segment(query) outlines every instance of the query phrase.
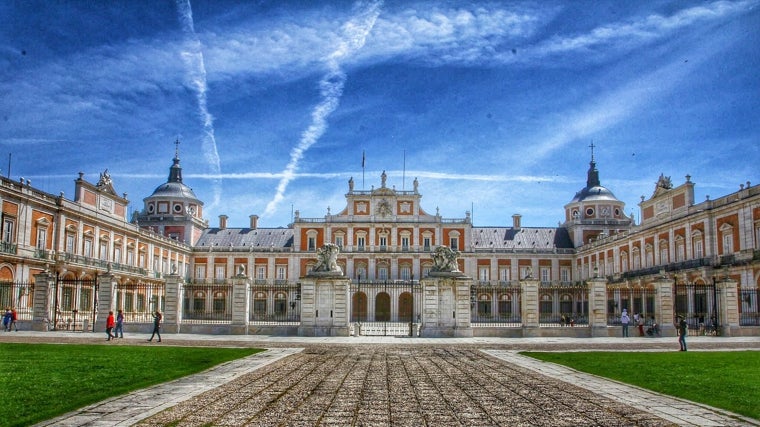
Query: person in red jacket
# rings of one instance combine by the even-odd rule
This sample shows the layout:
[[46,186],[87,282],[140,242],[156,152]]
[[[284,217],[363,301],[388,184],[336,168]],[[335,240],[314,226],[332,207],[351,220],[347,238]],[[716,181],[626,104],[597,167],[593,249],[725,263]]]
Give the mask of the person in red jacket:
[[113,311],[109,311],[109,314],[106,321],[106,327],[107,339],[109,342],[112,338],[116,338],[112,333],[113,329],[115,326],[115,321]]

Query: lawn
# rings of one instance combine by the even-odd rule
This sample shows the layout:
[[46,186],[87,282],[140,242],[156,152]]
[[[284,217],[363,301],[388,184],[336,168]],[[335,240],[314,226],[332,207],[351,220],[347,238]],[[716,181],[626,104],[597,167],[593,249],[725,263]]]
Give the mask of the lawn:
[[569,352],[563,353],[525,352],[521,354],[545,361],[564,365],[577,370],[635,385],[643,388],[720,408],[760,420],[760,351],[732,351],[730,352]]
[[0,409],[0,426],[23,426],[46,420],[87,405],[118,395],[199,372],[224,362],[244,357],[262,351],[261,349],[241,348],[166,347],[41,344],[27,344],[5,343],[0,346],[0,383],[3,391]]

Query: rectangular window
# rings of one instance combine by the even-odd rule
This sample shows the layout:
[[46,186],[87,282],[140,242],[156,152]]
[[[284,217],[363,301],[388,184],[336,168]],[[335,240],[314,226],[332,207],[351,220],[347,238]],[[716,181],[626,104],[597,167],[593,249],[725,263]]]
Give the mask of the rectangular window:
[[505,283],[510,281],[510,272],[509,268],[503,267],[505,268],[500,268],[499,273],[499,279],[501,282],[505,282]]
[[127,253],[127,265],[132,266],[134,266],[135,259],[133,250],[128,250]]
[[423,247],[424,251],[430,251],[431,249],[431,238],[429,237],[423,237]]
[[215,265],[215,276],[214,276],[216,280],[221,280],[225,279],[226,273],[226,266],[221,264],[217,265]]
[[312,236],[308,236],[307,239],[307,250],[310,251],[315,251],[316,249],[316,237]]
[[287,270],[286,266],[281,265],[276,267],[276,279],[279,280],[286,280],[287,278]]
[[365,248],[365,237],[361,236],[357,237],[357,246],[359,251],[363,251]]
[[725,255],[730,254],[734,252],[733,247],[733,235],[728,233],[723,235],[723,254]]
[[121,263],[121,248],[119,247],[115,247],[114,252],[114,256],[113,261],[116,263]]
[[682,243],[677,243],[676,248],[676,260],[677,262],[681,262],[685,260],[685,245],[681,242]]
[[195,268],[195,279],[200,280],[201,280],[205,279],[206,275],[206,266],[204,265],[196,265]]
[[458,244],[458,237],[451,237],[450,240],[450,245],[449,245],[451,249],[458,250],[459,245]]
[[99,255],[99,259],[106,261],[108,260],[108,242],[101,242],[100,244]]
[[542,283],[547,283],[551,282],[550,268],[546,267],[541,267],[540,270],[540,279]]
[[146,256],[144,253],[140,253],[139,256],[139,267],[144,268],[146,267]]
[[485,266],[482,266],[478,268],[478,277],[480,282],[487,282],[490,280],[489,275],[489,267]]
[[36,247],[39,249],[45,249],[46,245],[47,237],[47,228],[43,227],[39,227],[37,233],[37,240]]
[[668,263],[668,249],[667,247],[663,247],[661,248],[660,249],[660,264],[663,265]]
[[344,245],[344,237],[342,236],[336,236],[335,240],[335,244],[340,248],[342,249]]
[[567,283],[571,281],[570,276],[570,269],[565,267],[560,269],[560,278],[561,282],[563,282]]
[[409,281],[411,277],[411,268],[407,266],[404,266],[400,268],[400,279]]
[[75,253],[75,238],[74,234],[68,233],[66,235],[66,252],[71,254]]
[[5,218],[3,222],[3,242],[11,243],[14,239],[14,235],[15,221],[9,218]]
[[256,279],[261,280],[265,280],[266,278],[266,267],[262,266],[258,266],[256,269]]
[[92,257],[93,249],[93,244],[92,239],[88,238],[84,238],[83,249],[83,255],[90,258]]
[[387,267],[378,267],[378,279],[381,280],[387,280],[388,278],[388,271]]
[[403,236],[402,235],[401,240],[402,251],[409,251],[410,241],[409,237],[405,236]]
[[379,244],[380,250],[384,250],[387,249],[387,237],[385,236],[381,236],[379,239]]
[[695,240],[694,245],[694,250],[695,258],[702,258],[704,257],[703,248],[703,243],[701,239],[699,240]]

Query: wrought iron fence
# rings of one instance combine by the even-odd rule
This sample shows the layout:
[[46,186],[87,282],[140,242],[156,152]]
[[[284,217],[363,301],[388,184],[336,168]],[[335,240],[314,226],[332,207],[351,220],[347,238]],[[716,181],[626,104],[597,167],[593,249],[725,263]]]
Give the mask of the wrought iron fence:
[[193,323],[198,324],[215,323],[219,324],[230,323],[232,319],[232,292],[233,286],[230,284],[185,284],[181,285],[183,298],[182,307],[182,323]]
[[162,284],[146,283],[130,283],[126,284],[117,284],[116,289],[116,308],[123,310],[124,318],[124,322],[135,323],[149,323],[153,321],[152,314],[156,311],[165,311],[165,286]]
[[758,304],[758,288],[741,288],[738,293],[739,299],[738,303],[739,309],[739,318],[740,326],[760,326],[760,310]]
[[[688,326],[688,335],[695,335],[715,335],[719,335],[719,326],[722,320],[719,316],[718,298],[717,294],[716,285],[713,283],[704,284],[700,283],[681,283],[674,286],[674,305],[673,310],[675,316],[683,316]],[[669,320],[675,323],[675,319]]]
[[584,283],[578,283],[556,284],[552,283],[547,285],[543,285],[539,287],[539,299],[538,303],[539,307],[539,327],[565,327],[588,326],[588,286]]
[[53,302],[49,319],[53,319],[51,323],[54,330],[89,330],[94,327],[96,316],[97,294],[97,284],[95,279],[57,279],[53,295]]
[[358,281],[350,284],[351,324],[361,325],[357,332],[363,335],[411,335],[415,329],[414,325],[421,322],[422,309],[423,305],[421,284],[417,281],[411,280],[398,280],[394,281]]
[[[625,309],[630,319],[629,327],[634,328],[638,328],[638,321],[634,320],[634,317],[640,321],[642,327],[650,326],[654,321],[655,311],[656,292],[654,288],[645,287],[615,286],[607,288],[607,322],[608,326],[620,326],[621,322],[622,310]],[[639,334],[644,330],[642,329]]]
[[8,309],[16,310],[17,320],[32,320],[34,303],[33,299],[34,295],[34,283],[24,282],[0,282],[0,306],[3,310]]
[[473,285],[471,289],[471,321],[472,327],[522,327],[521,308],[522,299],[521,296],[521,288],[518,286],[508,286],[505,281],[505,285],[494,285],[490,283],[478,283]]
[[250,289],[250,298],[249,323],[259,325],[296,325],[300,324],[301,316],[301,288],[300,283],[264,284],[253,284]]

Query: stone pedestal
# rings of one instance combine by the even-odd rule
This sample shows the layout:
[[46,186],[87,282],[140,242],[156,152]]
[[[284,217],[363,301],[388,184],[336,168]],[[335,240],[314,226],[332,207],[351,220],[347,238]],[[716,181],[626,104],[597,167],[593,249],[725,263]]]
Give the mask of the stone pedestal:
[[595,277],[587,281],[589,288],[589,324],[591,337],[608,337],[607,318],[607,280],[602,277]]
[[329,273],[318,274],[314,273],[301,279],[301,324],[299,328],[299,336],[349,336],[350,307],[349,290],[350,281],[341,274]]
[[[181,277],[175,274],[171,274],[166,277],[165,290],[165,306],[163,310],[163,316],[161,328],[164,333],[179,333],[180,329],[182,313],[182,300],[183,302],[182,287],[183,283]],[[154,310],[160,307],[153,307]]]
[[520,282],[522,299],[521,304],[521,315],[522,321],[523,337],[536,337],[540,336],[539,305],[539,281],[532,278],[526,278]]
[[674,324],[675,320],[673,311],[674,305],[674,280],[662,273],[653,283],[656,291],[655,320],[660,325],[661,336],[677,336],[677,331]]
[[719,334],[722,336],[729,336],[740,335],[740,327],[738,305],[738,295],[737,282],[729,277],[725,277],[718,280],[716,284],[716,290],[718,301]]
[[37,331],[47,331],[49,327],[52,327],[54,320],[52,313],[52,296],[55,285],[56,277],[48,272],[44,272],[34,276],[34,302],[33,311],[32,330]]
[[114,318],[116,314],[115,304],[116,290],[117,282],[115,276],[109,273],[97,275],[97,284],[98,288],[97,295],[97,309],[93,332],[105,332],[106,328],[106,321],[110,311],[114,311]]
[[441,273],[437,275],[431,274],[431,276],[420,281],[423,291],[422,321],[420,336],[425,337],[472,337],[473,333],[471,325],[471,308],[470,293],[473,279],[456,273]]
[[249,328],[249,324],[250,306],[249,302],[250,296],[250,281],[244,274],[240,274],[232,278],[232,317],[230,334],[247,335]]

